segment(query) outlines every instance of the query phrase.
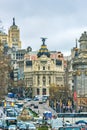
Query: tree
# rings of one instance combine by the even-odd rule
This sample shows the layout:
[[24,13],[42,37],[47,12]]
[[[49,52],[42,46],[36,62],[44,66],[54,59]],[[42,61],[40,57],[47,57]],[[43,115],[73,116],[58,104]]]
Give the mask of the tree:
[[9,77],[8,76],[10,69],[10,57],[8,55],[4,55],[3,50],[3,45],[0,40],[0,97],[1,99],[4,98],[4,97],[7,92],[8,85],[9,81]]
[[51,84],[49,91],[50,95],[50,100],[56,101],[54,100],[59,101],[60,101],[61,98],[61,101],[66,102],[64,101],[68,101],[68,98],[71,97],[69,88],[65,87],[67,86],[64,87],[58,86],[55,84]]

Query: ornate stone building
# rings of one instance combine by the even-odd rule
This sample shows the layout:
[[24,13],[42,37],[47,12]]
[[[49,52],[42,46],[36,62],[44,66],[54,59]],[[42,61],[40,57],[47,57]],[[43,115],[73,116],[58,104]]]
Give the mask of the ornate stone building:
[[18,27],[15,23],[15,18],[13,18],[13,24],[8,31],[8,43],[9,47],[12,47],[10,48],[14,47],[18,49],[22,48],[21,47],[20,35],[20,31]]
[[75,57],[73,59],[73,71],[74,87],[74,92],[76,92],[78,106],[87,106],[87,34],[85,31],[81,36],[79,40],[80,44],[80,48],[78,49],[77,47],[75,50]]
[[62,59],[58,59],[59,54],[60,53],[56,54],[58,53],[55,54],[58,55],[56,58],[52,58],[50,52],[48,50],[46,45],[45,44],[45,38],[42,38],[42,42],[43,42],[40,49],[39,50],[39,51],[36,56],[37,57],[33,59],[35,60],[33,60],[25,58],[24,63],[24,78],[26,87],[30,87],[32,89],[33,95],[33,96],[38,95],[49,95],[49,87],[52,85],[50,84],[55,84],[55,85],[63,87],[64,85],[64,63]]

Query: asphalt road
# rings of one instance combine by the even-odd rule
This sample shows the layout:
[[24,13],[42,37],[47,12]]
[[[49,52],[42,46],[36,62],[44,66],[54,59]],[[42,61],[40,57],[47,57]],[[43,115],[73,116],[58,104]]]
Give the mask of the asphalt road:
[[[43,116],[43,114],[45,111],[49,111],[53,113],[51,114],[57,114],[55,110],[54,110],[48,105],[49,103],[48,102],[40,104],[39,105],[39,101],[30,101],[26,103],[25,104],[25,105],[23,106],[31,108],[32,110],[39,114],[39,116]],[[38,108],[34,108],[34,106],[38,106]],[[35,105],[32,105],[33,104]]]

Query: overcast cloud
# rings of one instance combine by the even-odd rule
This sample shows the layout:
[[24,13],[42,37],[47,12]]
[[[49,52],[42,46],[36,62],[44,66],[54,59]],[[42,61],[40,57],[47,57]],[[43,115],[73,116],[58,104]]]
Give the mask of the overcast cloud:
[[[0,0],[0,18],[7,34],[8,29],[12,24],[12,20],[14,16],[15,18],[16,24],[20,29],[20,38],[22,42],[22,48],[27,48],[27,46],[31,46],[33,50],[39,50],[40,47],[42,43],[41,42],[41,37],[45,37],[49,39],[46,40],[46,44],[49,50],[53,50],[60,51],[65,55],[69,55],[71,51],[72,48],[75,47],[75,41],[76,37],[78,40],[79,38],[84,31],[87,31],[87,0]],[[79,47],[79,42],[78,45]]]

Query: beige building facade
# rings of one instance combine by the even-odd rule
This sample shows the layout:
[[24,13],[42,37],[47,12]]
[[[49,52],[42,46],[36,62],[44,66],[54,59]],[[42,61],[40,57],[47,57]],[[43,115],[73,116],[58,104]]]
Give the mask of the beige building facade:
[[11,48],[14,47],[18,49],[21,49],[21,45],[20,36],[20,31],[18,27],[15,23],[15,18],[13,18],[13,22],[12,27],[11,25],[8,31],[8,34],[7,34],[2,30],[0,30],[0,40],[2,44],[9,44],[7,45]]
[[18,27],[15,23],[15,18],[13,18],[13,25],[9,28],[8,33],[8,46],[12,48],[13,47],[17,48],[18,49],[22,48],[21,47],[20,35],[20,31]]
[[[58,59],[58,57],[53,59],[52,60],[52,56],[51,56],[49,51],[48,50],[46,45],[45,44],[45,40],[43,37],[42,42],[44,43],[40,46],[42,47],[40,48],[38,53],[36,54],[37,58],[33,60],[32,61],[30,57],[30,60],[25,58],[24,63],[24,75],[25,85],[26,87],[30,87],[32,90],[33,96],[38,95],[49,95],[49,89],[52,84],[56,84],[54,85],[63,87],[64,85],[64,64],[63,60]],[[59,56],[59,53],[58,54]]]

